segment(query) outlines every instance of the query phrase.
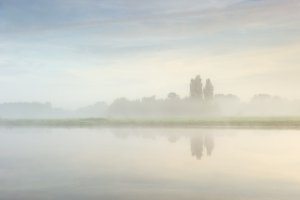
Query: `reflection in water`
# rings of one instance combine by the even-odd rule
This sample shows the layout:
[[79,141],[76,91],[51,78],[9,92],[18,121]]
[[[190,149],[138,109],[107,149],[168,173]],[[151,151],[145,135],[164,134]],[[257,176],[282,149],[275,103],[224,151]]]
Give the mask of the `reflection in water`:
[[[42,200],[46,199],[83,200],[179,200],[183,199],[194,200],[202,199],[207,200],[247,200],[300,200],[299,184],[300,180],[300,162],[299,158],[300,150],[299,144],[300,138],[299,130],[240,130],[186,129],[130,128],[100,129],[41,129],[37,128],[29,129],[10,129],[0,129],[0,200]],[[222,155],[215,154],[215,144],[218,145],[218,150]],[[213,154],[215,158],[206,157]]]
[[199,160],[202,158],[204,149],[205,149],[207,155],[210,156],[212,153],[214,146],[214,140],[212,135],[208,134],[204,135],[200,135],[191,137],[191,150],[192,156],[194,156]]
[[202,136],[195,136],[191,138],[191,150],[192,156],[195,156],[199,161],[202,157],[203,153],[203,140]]
[[165,136],[167,137],[169,142],[172,143],[176,143],[180,138],[181,137],[186,137],[190,139],[190,143],[191,155],[195,157],[200,161],[203,156],[203,154],[205,150],[207,156],[211,156],[212,152],[214,148],[214,140],[213,133],[207,133],[205,134],[197,132],[193,132],[189,134],[184,133],[180,132],[173,132],[169,133],[163,132],[156,132],[154,135],[153,132],[149,135],[146,130],[136,131],[126,131],[119,129],[121,130],[114,130],[114,133],[117,137],[125,139],[129,136],[140,137],[150,139],[154,139],[157,137]]
[[171,143],[176,143],[178,141],[179,137],[175,135],[172,135],[168,137],[168,141]]
[[214,148],[214,140],[213,135],[209,134],[211,135],[205,135],[205,144],[207,155],[209,156],[211,155]]

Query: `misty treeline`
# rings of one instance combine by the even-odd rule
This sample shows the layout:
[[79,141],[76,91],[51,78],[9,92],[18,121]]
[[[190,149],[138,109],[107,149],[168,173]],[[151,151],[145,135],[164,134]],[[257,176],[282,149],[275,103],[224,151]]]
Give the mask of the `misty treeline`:
[[199,75],[190,80],[189,90],[190,96],[182,98],[174,92],[170,92],[166,97],[162,99],[158,99],[154,96],[144,97],[140,99],[134,100],[129,100],[125,98],[120,98],[115,100],[108,108],[108,114],[113,116],[117,116],[124,117],[122,116],[154,117],[158,117],[186,116],[201,116],[212,115],[217,114],[213,100],[214,100],[214,88],[212,83],[209,78],[206,81],[205,86],[202,82],[202,80]]
[[157,99],[155,96],[145,97],[135,100],[130,100],[123,98],[116,99],[107,109],[107,113],[109,116],[130,117],[186,117],[203,117],[226,116],[292,116],[299,115],[300,111],[300,100],[291,101],[280,97],[266,94],[255,94],[249,102],[242,102],[238,96],[231,94],[214,94],[214,87],[212,81],[207,78],[204,84],[199,74],[190,80],[189,89],[189,96],[181,98],[178,94],[171,92],[163,99]]
[[252,99],[248,102],[242,102],[237,95],[229,94],[214,94],[214,87],[211,79],[206,79],[204,83],[199,75],[190,80],[189,88],[189,95],[185,97],[181,97],[173,91],[167,94],[165,98],[157,98],[154,96],[143,97],[139,99],[131,100],[124,97],[116,99],[110,104],[99,102],[95,104],[72,111],[59,108],[55,108],[49,103],[41,103],[37,102],[29,103],[4,103],[0,104],[0,118],[74,118],[103,117],[127,117],[131,118],[136,117],[142,118],[168,117],[203,117],[226,116],[295,116],[300,114],[300,100],[289,100],[276,96],[265,94],[260,94],[254,95]]

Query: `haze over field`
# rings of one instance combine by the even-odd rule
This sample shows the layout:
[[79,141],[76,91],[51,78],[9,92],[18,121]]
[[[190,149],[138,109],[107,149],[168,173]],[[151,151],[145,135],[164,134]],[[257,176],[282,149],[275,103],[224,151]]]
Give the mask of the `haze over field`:
[[[241,101],[238,96],[231,94],[215,94],[215,88],[211,79],[206,79],[205,84],[200,75],[198,75],[190,80],[189,89],[189,95],[185,97],[180,97],[176,92],[169,92],[165,98],[158,98],[154,95],[131,100],[125,97],[117,98],[110,105],[104,102],[100,102],[73,110],[68,110],[54,107],[49,103],[40,103],[36,102],[28,103],[8,103],[0,104],[0,117],[3,119],[12,119],[65,118],[113,118],[150,119],[160,120],[164,118],[171,119],[182,118],[180,119],[188,118],[190,119],[228,117],[280,117],[284,124],[287,119],[281,117],[294,117],[288,119],[296,120],[300,112],[300,100],[288,100],[277,96],[273,96],[266,94],[260,94],[254,95],[250,101],[246,102]],[[80,121],[76,121],[75,124],[83,124]],[[95,123],[91,121],[87,124],[91,125]],[[111,122],[114,124],[119,124],[119,122]],[[104,124],[100,121],[96,123]],[[72,124],[74,122],[67,122]]]
[[175,92],[183,98],[189,96],[188,84],[191,77],[201,73],[204,79],[211,78],[215,87],[215,94],[233,94],[239,96],[243,102],[250,102],[253,95],[265,93],[290,99],[293,108],[283,107],[295,112],[295,100],[300,98],[299,88],[300,60],[299,54],[300,50],[300,2],[296,0],[182,0],[178,1],[168,0],[154,0],[150,2],[143,0],[53,0],[49,1],[35,0],[20,1],[16,0],[0,0],[0,102],[51,102],[53,106],[69,109],[75,109],[103,101],[109,104],[119,97],[125,97],[132,100],[155,95],[157,99],[165,99],[169,92]]

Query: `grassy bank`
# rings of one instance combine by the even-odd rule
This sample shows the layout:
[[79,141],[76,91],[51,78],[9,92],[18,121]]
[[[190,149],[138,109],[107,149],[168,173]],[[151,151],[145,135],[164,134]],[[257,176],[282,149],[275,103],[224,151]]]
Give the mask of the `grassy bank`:
[[75,119],[34,119],[30,120],[20,119],[16,120],[0,119],[0,126],[5,127],[28,127],[32,126],[41,127],[188,127],[211,128],[287,128],[300,129],[300,117],[229,117],[224,118],[208,118],[186,119],[115,119],[97,118]]

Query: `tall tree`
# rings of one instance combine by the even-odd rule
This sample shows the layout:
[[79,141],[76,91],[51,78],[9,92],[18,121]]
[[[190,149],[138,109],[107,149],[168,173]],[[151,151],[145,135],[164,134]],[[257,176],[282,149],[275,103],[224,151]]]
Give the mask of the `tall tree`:
[[201,100],[203,99],[203,90],[202,81],[199,75],[198,75],[193,79],[191,79],[190,86],[190,96],[192,99],[196,99]]
[[207,79],[206,82],[205,86],[203,90],[204,95],[204,99],[207,101],[211,101],[213,99],[214,95],[214,88],[210,79]]

